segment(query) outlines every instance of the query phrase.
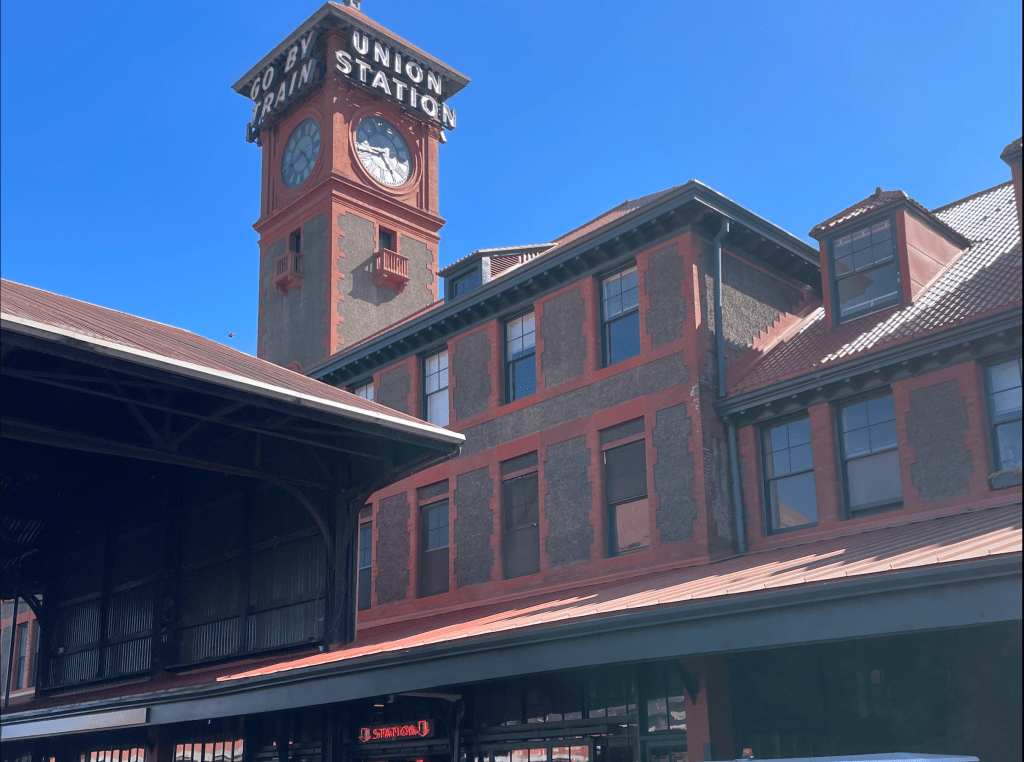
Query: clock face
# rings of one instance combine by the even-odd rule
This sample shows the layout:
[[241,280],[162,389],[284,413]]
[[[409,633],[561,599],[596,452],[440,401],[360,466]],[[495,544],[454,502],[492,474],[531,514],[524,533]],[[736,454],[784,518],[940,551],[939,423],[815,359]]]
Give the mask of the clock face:
[[379,117],[370,117],[361,121],[356,130],[356,150],[363,167],[378,181],[388,186],[397,187],[408,181],[412,170],[411,154],[405,141],[395,127]]
[[316,162],[318,156],[321,140],[320,128],[315,119],[310,118],[301,122],[293,131],[286,144],[282,161],[282,177],[286,185],[290,188],[296,188],[305,181],[310,174]]

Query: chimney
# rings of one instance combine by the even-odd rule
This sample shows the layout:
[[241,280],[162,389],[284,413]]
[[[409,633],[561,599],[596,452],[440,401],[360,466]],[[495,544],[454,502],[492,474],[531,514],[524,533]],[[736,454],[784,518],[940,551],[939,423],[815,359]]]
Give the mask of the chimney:
[[1024,211],[1022,211],[1022,138],[1019,137],[1004,148],[1000,158],[1010,166],[1014,188],[1017,210],[1019,230],[1024,229]]

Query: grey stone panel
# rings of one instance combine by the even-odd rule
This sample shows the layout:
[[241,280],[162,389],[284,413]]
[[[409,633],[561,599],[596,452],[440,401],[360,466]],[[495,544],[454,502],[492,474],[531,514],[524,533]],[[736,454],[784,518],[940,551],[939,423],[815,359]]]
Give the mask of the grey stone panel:
[[325,235],[328,225],[328,216],[321,213],[301,226],[302,249],[301,254],[302,285],[282,295],[273,287],[274,261],[286,251],[287,241],[283,239],[269,246],[263,255],[261,289],[266,295],[262,302],[264,313],[261,318],[263,354],[264,359],[282,366],[296,360],[306,368],[324,359],[329,351],[325,343],[327,329],[323,321],[327,284],[324,278],[327,266],[327,239]]
[[537,452],[532,452],[508,460],[501,463],[501,474],[503,477],[516,472],[525,470],[538,465],[538,461]]
[[677,244],[673,244],[651,253],[645,279],[645,291],[650,300],[650,307],[646,313],[647,331],[651,337],[652,347],[658,347],[682,337],[686,308],[685,301],[682,295],[682,287],[684,276],[684,260],[679,255]]
[[492,381],[490,373],[491,345],[486,330],[481,330],[456,341],[453,362],[454,387],[453,396],[456,421],[487,411],[492,389]]
[[644,429],[644,419],[641,417],[600,431],[600,444],[603,446],[620,440],[625,438],[643,433]]
[[597,411],[689,381],[689,371],[683,353],[679,352],[611,376],[604,379],[469,428],[463,431],[467,439],[463,449],[463,455],[479,452],[509,441],[585,417]]
[[[761,332],[767,330],[785,313],[791,312],[802,299],[802,292],[756,269],[734,256],[723,254],[723,285],[722,303],[727,362],[734,361],[744,354]],[[714,338],[714,264],[712,247],[705,246],[705,282],[707,298],[707,322],[709,334]]]
[[407,365],[403,364],[383,373],[379,377],[379,387],[376,391],[376,401],[381,404],[403,413],[409,414],[409,408],[410,378]]
[[910,392],[910,409],[906,415],[908,441],[915,447],[916,462],[910,466],[912,483],[918,488],[922,504],[969,493],[969,476],[973,471],[972,453],[966,449],[963,436],[969,427],[966,403],[954,380]]
[[587,472],[591,462],[591,454],[583,435],[548,447],[544,472],[547,489],[544,506],[548,532],[545,542],[545,549],[552,567],[558,567],[589,560],[594,538],[594,532],[588,517],[592,506],[592,491]]
[[587,350],[584,301],[581,288],[575,288],[546,302],[540,324],[540,333],[545,345],[540,362],[547,389],[568,381],[583,375]]
[[423,503],[434,498],[447,495],[449,488],[449,483],[447,479],[439,482],[417,489],[417,502]]
[[657,453],[657,461],[654,466],[654,488],[659,496],[659,506],[656,512],[656,524],[663,544],[692,539],[699,505],[692,495],[692,487],[695,476],[695,466],[693,454],[689,450],[689,441],[692,434],[692,422],[687,412],[686,403],[670,407],[658,410],[652,435],[652,441]]
[[345,275],[336,285],[343,300],[338,302],[339,312],[345,321],[338,326],[339,338],[348,346],[398,321],[433,302],[430,289],[435,277],[429,269],[434,257],[425,244],[403,235],[400,239],[400,253],[409,258],[409,282],[400,295],[391,286],[375,286],[373,262],[376,251],[375,227],[373,222],[350,213],[338,217],[338,225],[343,234],[337,241],[339,271]]
[[377,573],[376,586],[378,602],[383,604],[407,599],[410,582],[408,563],[410,552],[409,522],[410,508],[407,495],[403,493],[380,500],[377,514],[378,538],[376,549]]
[[465,587],[490,580],[494,559],[494,554],[491,545],[494,518],[491,503],[493,485],[488,466],[458,475],[454,497],[456,516],[454,523],[454,539],[457,547],[454,568],[458,586]]

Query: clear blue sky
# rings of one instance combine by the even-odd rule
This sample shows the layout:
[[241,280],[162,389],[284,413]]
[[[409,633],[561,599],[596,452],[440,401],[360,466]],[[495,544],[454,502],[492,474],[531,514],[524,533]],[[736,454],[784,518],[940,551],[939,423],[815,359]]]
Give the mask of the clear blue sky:
[[[903,189],[927,206],[938,206],[1010,178],[998,152],[1021,133],[1021,10],[1019,2],[725,2],[577,0],[503,2],[478,0],[363,0],[364,13],[471,77],[472,83],[450,102],[458,111],[458,128],[441,151],[442,266],[477,248],[547,241],[623,201],[696,178],[797,235],[880,186]],[[259,211],[260,154],[243,136],[251,105],[229,86],[320,6],[318,2],[89,2],[47,6],[24,0],[3,0],[0,30],[2,189],[0,225],[3,277],[183,327],[249,352],[255,352],[258,239],[251,227]]]

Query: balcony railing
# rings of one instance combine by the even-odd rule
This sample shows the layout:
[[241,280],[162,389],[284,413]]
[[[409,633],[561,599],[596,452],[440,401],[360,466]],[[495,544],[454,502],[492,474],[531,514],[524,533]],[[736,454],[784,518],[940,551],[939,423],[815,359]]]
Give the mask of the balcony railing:
[[301,265],[301,256],[296,252],[289,250],[274,261],[274,277],[272,282],[277,291],[285,296],[289,290],[301,287],[302,282]]
[[409,281],[408,270],[408,258],[394,251],[382,248],[375,254],[374,263],[374,282],[377,287],[385,285],[392,287],[398,294],[402,293]]

